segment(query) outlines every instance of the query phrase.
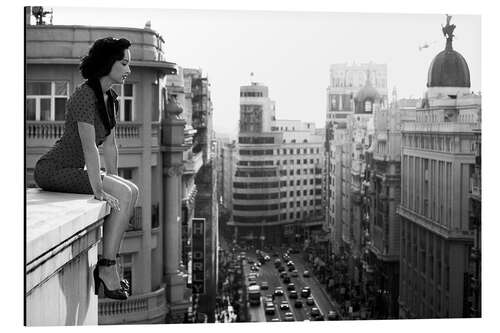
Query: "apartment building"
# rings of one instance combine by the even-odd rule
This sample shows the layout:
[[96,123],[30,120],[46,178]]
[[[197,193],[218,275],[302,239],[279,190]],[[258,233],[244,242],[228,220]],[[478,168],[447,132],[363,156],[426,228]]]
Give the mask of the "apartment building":
[[401,204],[397,211],[401,218],[400,259],[400,318],[451,318],[468,316],[468,278],[470,267],[471,253],[475,240],[475,229],[469,218],[471,203],[470,193],[475,191],[470,180],[475,169],[478,140],[477,132],[480,128],[481,114],[481,96],[470,92],[470,74],[466,60],[452,45],[453,36],[448,25],[442,29],[446,37],[446,46],[432,61],[428,71],[427,90],[420,106],[415,109],[415,122],[405,122],[402,127]]
[[321,197],[324,133],[315,128],[314,124],[291,120],[276,120],[275,104],[269,97],[268,87],[252,81],[251,85],[240,87],[240,121],[238,141],[238,153],[236,169],[233,180],[233,216],[228,225],[233,226],[236,238],[264,246],[267,240],[272,244],[303,237],[308,230],[321,223],[323,216]]

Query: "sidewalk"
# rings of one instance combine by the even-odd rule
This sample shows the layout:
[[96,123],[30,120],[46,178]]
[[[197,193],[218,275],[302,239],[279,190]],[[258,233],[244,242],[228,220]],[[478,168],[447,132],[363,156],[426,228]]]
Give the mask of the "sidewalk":
[[343,317],[342,312],[340,308],[340,306],[330,295],[326,290],[326,285],[324,285],[318,280],[314,274],[311,274],[311,278],[315,281],[320,288],[319,288],[328,301],[338,314],[340,318],[340,320],[344,320],[345,318]]

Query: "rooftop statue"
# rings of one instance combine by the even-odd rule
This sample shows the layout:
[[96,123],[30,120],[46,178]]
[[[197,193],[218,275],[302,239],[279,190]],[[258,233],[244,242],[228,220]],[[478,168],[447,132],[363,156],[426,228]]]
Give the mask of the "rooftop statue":
[[451,41],[453,37],[454,37],[453,32],[456,26],[453,24],[450,25],[450,21],[452,17],[451,15],[446,14],[446,25],[443,27],[442,25],[442,30],[444,35],[447,39]]

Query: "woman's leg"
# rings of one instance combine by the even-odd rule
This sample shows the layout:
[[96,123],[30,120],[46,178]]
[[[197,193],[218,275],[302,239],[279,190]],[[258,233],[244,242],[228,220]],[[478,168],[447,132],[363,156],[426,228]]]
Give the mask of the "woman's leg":
[[[119,202],[120,210],[112,210],[109,216],[105,220],[103,228],[103,258],[115,260],[123,235],[127,228],[131,215],[130,207],[133,199],[131,188],[126,184],[112,177],[105,175],[103,181],[103,190],[117,198]],[[99,271],[99,275],[106,285],[108,289],[113,290],[120,288],[120,279],[117,273],[116,267],[110,266],[100,266]]]
[[117,175],[108,175],[108,176],[113,178],[120,182],[124,183],[125,184],[131,189],[132,193],[132,198],[131,203],[129,209],[131,212],[131,216],[133,215],[133,211],[135,206],[136,206],[139,192],[139,190],[136,184],[129,180],[123,178]]

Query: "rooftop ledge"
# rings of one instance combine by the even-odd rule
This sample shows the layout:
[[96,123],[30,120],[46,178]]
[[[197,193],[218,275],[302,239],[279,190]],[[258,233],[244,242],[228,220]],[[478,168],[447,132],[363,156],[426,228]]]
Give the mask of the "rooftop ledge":
[[96,200],[90,195],[53,192],[44,191],[39,189],[28,189],[26,193],[27,194],[26,209],[26,261],[29,263],[93,224],[101,220],[110,213],[110,209],[105,202]]
[[110,209],[105,202],[95,200],[91,195],[51,192],[29,188],[26,192],[26,275],[25,279],[26,305],[26,326],[94,325],[98,325],[98,299],[94,292],[94,285],[91,280],[91,272],[97,263],[98,245],[102,236],[102,224]]

